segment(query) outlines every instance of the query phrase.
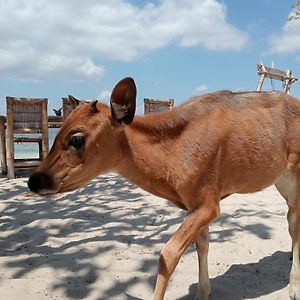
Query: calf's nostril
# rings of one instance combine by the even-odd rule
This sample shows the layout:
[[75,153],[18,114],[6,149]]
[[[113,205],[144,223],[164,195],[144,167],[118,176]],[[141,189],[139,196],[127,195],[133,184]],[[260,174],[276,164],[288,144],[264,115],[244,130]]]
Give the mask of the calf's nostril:
[[33,173],[29,178],[27,183],[28,187],[32,192],[37,193],[44,190],[49,190],[53,189],[54,183],[52,177],[51,178],[48,174],[40,172],[35,172],[37,173]]

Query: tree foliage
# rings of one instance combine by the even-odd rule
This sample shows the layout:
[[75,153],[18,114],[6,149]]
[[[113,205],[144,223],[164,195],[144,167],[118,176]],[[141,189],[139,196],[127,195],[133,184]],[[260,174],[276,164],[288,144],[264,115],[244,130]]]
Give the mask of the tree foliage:
[[288,21],[296,20],[300,20],[300,0],[297,0],[293,6],[294,12],[288,17]]

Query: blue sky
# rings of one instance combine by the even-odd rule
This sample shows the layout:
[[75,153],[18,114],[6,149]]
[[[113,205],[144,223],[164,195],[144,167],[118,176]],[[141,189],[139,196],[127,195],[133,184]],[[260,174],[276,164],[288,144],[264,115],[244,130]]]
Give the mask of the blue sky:
[[[258,80],[256,65],[260,59],[269,67],[273,61],[275,67],[283,70],[290,69],[296,77],[300,77],[300,21],[286,22],[292,10],[293,1],[263,0],[242,1],[232,0],[163,0],[159,1],[121,0],[64,0],[1,0],[0,7],[0,114],[5,114],[6,107],[5,96],[32,97],[47,97],[49,101],[49,112],[61,106],[61,97],[71,94],[78,98],[93,99],[98,98],[107,103],[112,89],[116,82],[126,76],[131,76],[135,79],[138,91],[138,113],[143,114],[143,98],[174,98],[177,105],[191,96],[223,89],[236,90],[255,90]],[[291,94],[300,98],[300,86],[297,81],[292,87]],[[268,90],[272,89],[271,82],[265,81],[264,89]],[[281,83],[275,83],[276,89],[282,89]]]

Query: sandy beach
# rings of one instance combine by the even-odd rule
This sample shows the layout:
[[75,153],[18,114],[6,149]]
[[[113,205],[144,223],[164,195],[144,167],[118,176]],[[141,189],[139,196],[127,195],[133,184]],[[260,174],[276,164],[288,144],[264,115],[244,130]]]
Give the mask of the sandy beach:
[[[0,299],[10,300],[75,299],[151,299],[155,282],[157,262],[161,248],[181,222],[186,214],[164,200],[149,194],[114,174],[109,174],[97,178],[84,188],[74,192],[53,197],[42,197],[30,194],[26,186],[27,177],[13,180],[0,179]],[[221,216],[210,226],[210,239],[209,270],[212,288],[211,300],[224,299],[236,300],[243,299],[288,299],[288,276],[291,265],[289,258],[290,242],[286,218],[287,208],[285,202],[273,186],[261,192],[250,195],[234,195],[222,201]],[[197,255],[192,245],[181,259],[167,290],[166,299],[178,299],[183,300],[194,299],[198,278]]]

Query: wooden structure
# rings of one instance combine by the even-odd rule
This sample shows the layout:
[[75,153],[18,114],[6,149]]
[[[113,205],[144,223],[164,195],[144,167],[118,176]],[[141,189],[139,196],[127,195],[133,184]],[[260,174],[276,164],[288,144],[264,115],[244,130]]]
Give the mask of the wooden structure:
[[[29,167],[36,166],[47,156],[49,148],[48,141],[48,119],[47,110],[48,98],[24,98],[6,97],[7,105],[6,143],[6,153],[7,175],[8,178],[14,178],[15,174],[14,170],[18,167]],[[39,155],[38,159],[25,159],[19,160],[15,159],[14,146],[15,143],[38,143],[39,151]]]
[[[6,175],[7,173],[6,150],[6,116],[0,116],[0,163],[1,171],[2,175]],[[51,128],[60,128],[63,122],[63,120],[62,116],[55,116],[51,115],[53,116],[48,116],[48,129]]]
[[259,77],[260,76],[257,88],[257,92],[262,90],[262,86],[265,78],[268,78],[272,80],[277,80],[282,81],[283,85],[283,92],[289,94],[291,86],[297,79],[292,74],[291,70],[283,71],[277,69],[266,67],[262,64],[257,64],[257,69]]
[[68,98],[70,97],[63,97],[62,100],[63,119],[64,121],[68,116],[76,107],[76,105]]
[[144,101],[144,114],[149,114],[159,112],[167,111],[173,108],[174,104],[174,99],[151,99],[145,98]]
[[63,117],[62,115],[63,121],[64,121],[77,106],[81,103],[83,103],[95,101],[96,100],[82,99],[77,99],[74,97],[70,95],[67,96],[69,97],[62,97],[62,105]]

